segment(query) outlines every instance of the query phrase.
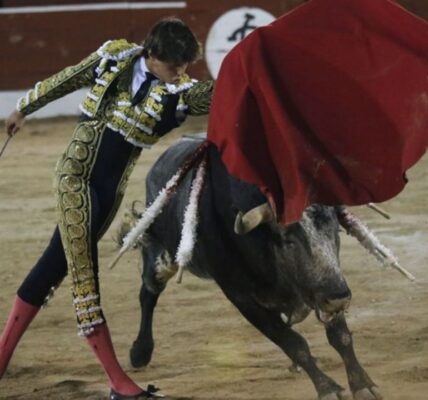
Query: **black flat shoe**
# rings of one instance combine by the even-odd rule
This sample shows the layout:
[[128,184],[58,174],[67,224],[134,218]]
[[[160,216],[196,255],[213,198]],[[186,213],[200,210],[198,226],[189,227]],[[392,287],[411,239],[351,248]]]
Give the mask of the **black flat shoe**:
[[157,388],[153,385],[148,385],[147,390],[143,390],[139,393],[135,395],[124,395],[116,392],[115,390],[111,389],[110,391],[109,400],[139,400],[152,399],[161,398],[165,397],[163,395],[159,393],[160,394],[155,393],[160,389]]
[[149,393],[143,390],[141,393],[134,395],[123,395],[111,389],[109,397],[109,400],[139,400],[148,399],[149,397]]

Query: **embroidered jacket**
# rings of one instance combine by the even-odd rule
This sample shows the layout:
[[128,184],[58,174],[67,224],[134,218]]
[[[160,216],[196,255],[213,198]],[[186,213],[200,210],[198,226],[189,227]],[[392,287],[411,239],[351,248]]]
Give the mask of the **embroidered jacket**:
[[104,119],[108,127],[120,133],[130,142],[138,146],[150,145],[156,142],[163,135],[183,122],[187,114],[200,115],[208,113],[214,85],[212,81],[198,83],[187,75],[183,75],[177,84],[159,84],[153,87],[146,98],[139,104],[132,106],[131,97],[132,66],[141,55],[142,47],[123,39],[105,42],[96,52],[91,54],[75,66],[68,67],[43,81],[39,82],[25,96],[18,100],[17,109],[27,116],[50,102],[85,86],[91,87],[80,107],[81,111],[89,117],[97,119]]

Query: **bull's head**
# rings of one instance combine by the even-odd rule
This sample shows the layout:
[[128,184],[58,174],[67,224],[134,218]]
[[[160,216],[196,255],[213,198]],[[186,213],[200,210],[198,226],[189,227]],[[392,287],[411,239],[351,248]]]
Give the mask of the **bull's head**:
[[276,259],[280,261],[280,270],[285,274],[284,279],[293,280],[293,285],[302,297],[305,303],[315,309],[317,317],[323,322],[327,322],[336,314],[345,310],[349,307],[351,299],[351,293],[340,268],[339,254],[340,244],[338,219],[334,208],[323,206],[314,205],[307,208],[299,222],[286,226],[272,223],[271,228],[277,231],[281,239],[277,248]]
[[[266,229],[272,230],[272,250],[279,279],[285,283],[291,284],[297,295],[302,298],[305,303],[315,309],[318,317],[321,321],[326,322],[337,313],[347,309],[350,303],[351,293],[339,267],[339,250],[340,244],[338,219],[334,208],[315,205],[308,208],[299,222],[286,226],[276,223],[274,215],[269,205],[265,203],[244,214],[239,213],[235,220],[235,232],[241,235],[249,233],[260,225],[267,224]],[[285,313],[288,319],[295,322],[301,318]]]
[[[382,263],[396,269],[410,280],[415,280],[414,276],[402,267],[389,249],[383,246],[361,221],[343,207],[334,208],[315,206],[308,208],[300,222],[284,228],[275,223],[275,215],[267,202],[243,214],[239,212],[235,220],[235,232],[240,235],[249,233],[258,226],[269,222],[271,227],[278,230],[285,238],[279,244],[284,248],[284,252],[280,250],[280,254],[284,253],[285,265],[304,265],[304,267],[295,271],[292,277],[303,282],[303,287],[310,287],[310,301],[317,311],[318,317],[324,321],[336,312],[349,307],[350,293],[340,272],[338,255],[339,249],[338,222]],[[329,209],[331,214],[321,225],[320,211]],[[334,286],[339,283],[337,294],[332,294],[330,289],[326,290],[327,286]],[[320,283],[326,288],[319,290],[311,285]],[[370,203],[368,206],[379,212],[379,208]],[[326,229],[334,220],[334,230]],[[304,255],[310,255],[305,262]],[[315,262],[312,269],[311,267],[313,259]],[[382,216],[387,214],[381,210]],[[330,279],[330,284],[326,284]],[[318,209],[318,218],[316,215]]]

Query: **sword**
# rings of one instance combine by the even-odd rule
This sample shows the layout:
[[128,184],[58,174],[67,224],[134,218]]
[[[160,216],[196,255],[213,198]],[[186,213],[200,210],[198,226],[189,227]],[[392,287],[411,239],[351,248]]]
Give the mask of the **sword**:
[[0,157],[1,157],[5,149],[9,142],[12,138],[12,136],[8,136],[8,137],[3,145],[2,149],[0,151]]

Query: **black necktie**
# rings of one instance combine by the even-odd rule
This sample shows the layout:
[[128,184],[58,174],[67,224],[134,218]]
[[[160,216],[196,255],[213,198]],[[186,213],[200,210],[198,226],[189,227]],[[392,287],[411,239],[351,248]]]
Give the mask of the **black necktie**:
[[131,103],[133,107],[134,106],[142,101],[146,96],[151,86],[152,81],[158,79],[157,77],[149,72],[146,72],[146,80],[143,81],[140,87],[134,96]]

